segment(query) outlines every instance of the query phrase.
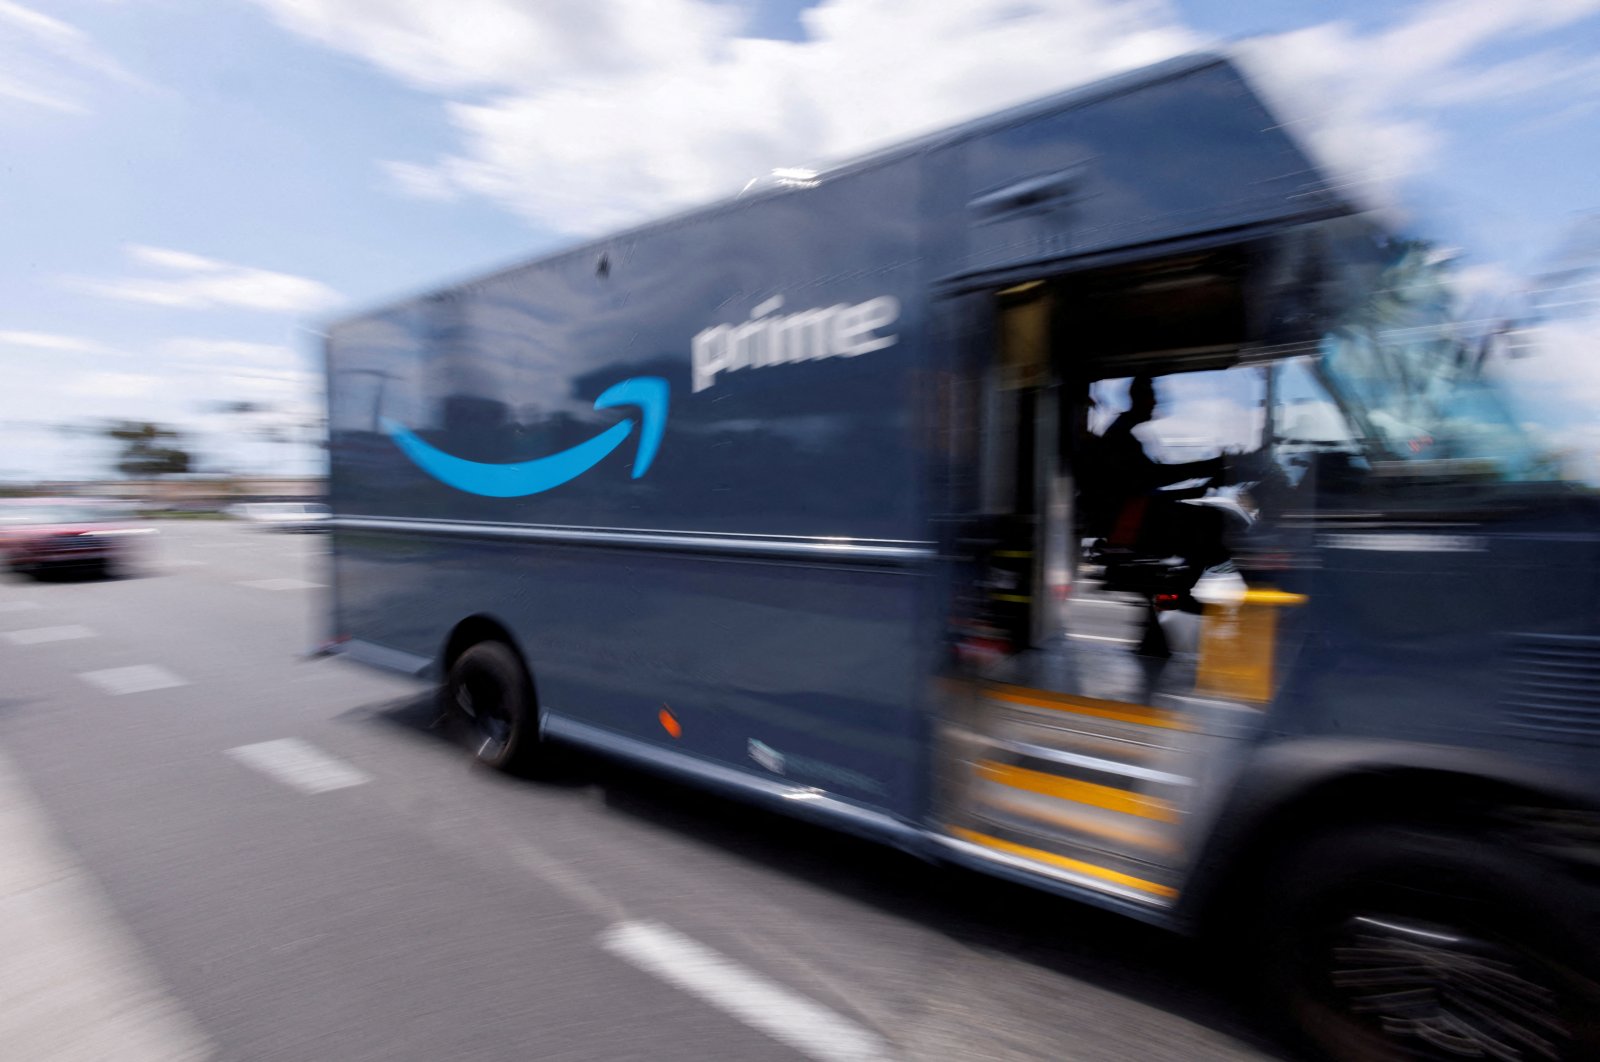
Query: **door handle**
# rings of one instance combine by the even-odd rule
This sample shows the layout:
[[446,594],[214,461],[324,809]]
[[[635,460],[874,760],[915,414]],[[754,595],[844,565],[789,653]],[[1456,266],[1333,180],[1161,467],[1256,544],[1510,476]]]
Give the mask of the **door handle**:
[[992,222],[1053,209],[1072,197],[1081,187],[1086,175],[1086,165],[1081,164],[1065,169],[1023,179],[1000,189],[977,196],[968,202],[969,211],[979,222]]

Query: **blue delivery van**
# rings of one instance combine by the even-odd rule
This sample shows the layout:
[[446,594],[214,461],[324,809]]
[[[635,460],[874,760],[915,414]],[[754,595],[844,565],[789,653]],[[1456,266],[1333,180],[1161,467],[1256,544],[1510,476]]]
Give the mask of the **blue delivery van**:
[[1600,508],[1521,429],[1493,384],[1492,359],[1461,337],[1438,250],[1389,230],[1345,200],[1225,58],[1201,55],[1127,75],[342,321],[326,336],[333,524],[330,648],[360,662],[436,679],[486,764],[527,769],[575,744],[853,832],[1177,928],[1221,927],[1316,1048],[1336,1058],[1600,1058],[1593,935],[1600,856]]

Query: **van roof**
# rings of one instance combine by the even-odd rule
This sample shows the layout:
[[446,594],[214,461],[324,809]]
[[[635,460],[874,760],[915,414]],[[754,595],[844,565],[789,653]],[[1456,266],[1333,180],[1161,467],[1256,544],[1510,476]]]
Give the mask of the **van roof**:
[[[1226,55],[1216,52],[1196,52],[1097,80],[828,165],[817,171],[820,180],[833,179],[1060,111],[1080,108],[1215,67],[1236,68]],[[726,196],[655,219],[562,246],[485,270],[476,270],[449,282],[432,284],[409,295],[382,300],[362,310],[345,313],[323,322],[323,332],[468,284],[482,283],[537,265],[603,249],[618,241],[629,239],[738,206],[787,195],[802,194],[805,189],[777,187]]]

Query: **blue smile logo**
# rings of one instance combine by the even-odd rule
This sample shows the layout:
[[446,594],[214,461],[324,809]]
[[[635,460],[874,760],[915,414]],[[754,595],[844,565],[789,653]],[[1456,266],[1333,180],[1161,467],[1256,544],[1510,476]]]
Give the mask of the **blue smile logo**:
[[[617,423],[595,437],[555,454],[527,461],[503,464],[469,461],[437,449],[397,422],[384,417],[383,428],[414,463],[444,484],[469,493],[492,497],[521,497],[547,491],[582,475],[617,448],[634,428],[634,417]],[[631,404],[640,410],[638,446],[631,475],[637,480],[648,470],[658,451],[667,418],[669,389],[666,381],[658,377],[635,377],[620,382],[603,392],[593,403],[596,410]]]

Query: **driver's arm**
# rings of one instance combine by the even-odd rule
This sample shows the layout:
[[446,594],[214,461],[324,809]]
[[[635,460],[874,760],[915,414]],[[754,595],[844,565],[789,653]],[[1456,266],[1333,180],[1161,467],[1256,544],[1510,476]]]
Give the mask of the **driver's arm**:
[[1220,456],[1199,461],[1174,464],[1151,463],[1156,485],[1162,487],[1192,479],[1220,480],[1224,478],[1225,470],[1225,458]]

